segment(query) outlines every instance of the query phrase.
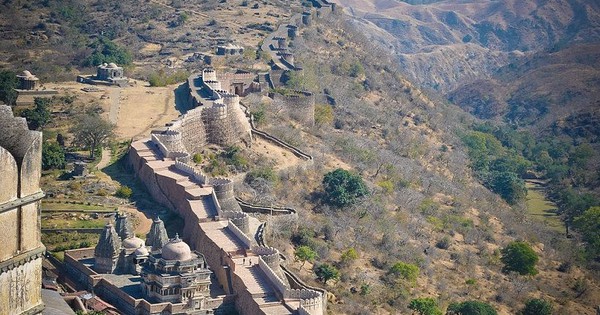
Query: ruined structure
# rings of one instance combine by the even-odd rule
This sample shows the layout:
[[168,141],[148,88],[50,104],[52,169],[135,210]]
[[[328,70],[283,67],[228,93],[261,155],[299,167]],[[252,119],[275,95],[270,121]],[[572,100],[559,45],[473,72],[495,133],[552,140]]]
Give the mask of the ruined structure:
[[45,195],[40,189],[42,132],[28,130],[25,118],[13,117],[12,110],[9,106],[0,106],[0,188],[0,239],[2,243],[0,251],[0,314],[39,314],[43,308],[41,293],[42,271],[42,257],[45,249],[40,240],[40,223],[39,200]]
[[277,106],[281,106],[283,111],[287,112],[291,118],[305,125],[310,126],[314,125],[315,97],[312,93],[303,91],[289,91],[289,94],[271,93],[269,95],[273,100],[273,104]]

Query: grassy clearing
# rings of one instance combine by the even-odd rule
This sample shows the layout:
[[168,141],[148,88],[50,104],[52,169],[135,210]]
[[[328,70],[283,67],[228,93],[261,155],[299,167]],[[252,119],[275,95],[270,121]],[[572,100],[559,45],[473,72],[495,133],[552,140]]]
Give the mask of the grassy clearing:
[[81,202],[69,201],[64,201],[56,200],[49,202],[43,199],[41,206],[42,211],[47,210],[87,210],[91,211],[96,210],[112,210],[102,205],[95,205]]
[[562,232],[564,228],[562,222],[556,212],[557,209],[556,204],[546,198],[543,192],[544,188],[541,184],[533,182],[527,181],[526,186],[528,193],[526,203],[528,214],[534,218],[543,222],[553,229]]
[[77,218],[71,218],[67,219],[63,218],[45,218],[42,221],[42,229],[70,228],[103,228],[106,224],[106,219],[103,218],[99,219],[94,219],[84,220]]

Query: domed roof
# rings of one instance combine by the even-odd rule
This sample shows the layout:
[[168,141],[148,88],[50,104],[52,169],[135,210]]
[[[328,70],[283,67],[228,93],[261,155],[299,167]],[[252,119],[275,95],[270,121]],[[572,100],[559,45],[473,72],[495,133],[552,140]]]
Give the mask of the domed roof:
[[146,246],[141,246],[137,248],[134,253],[137,256],[145,256],[149,255],[149,252]]
[[117,68],[117,65],[116,64],[111,62],[111,63],[108,64],[108,68]]
[[140,247],[141,246],[145,246],[144,240],[141,239],[136,237],[129,237],[125,239],[124,239],[122,243],[122,247],[126,249],[136,249]]
[[23,71],[23,76],[28,77],[29,77],[33,76],[30,71],[26,70]]
[[186,261],[192,259],[191,249],[187,244],[180,239],[178,233],[175,238],[165,245],[163,246],[162,251],[162,258],[166,260],[171,260]]

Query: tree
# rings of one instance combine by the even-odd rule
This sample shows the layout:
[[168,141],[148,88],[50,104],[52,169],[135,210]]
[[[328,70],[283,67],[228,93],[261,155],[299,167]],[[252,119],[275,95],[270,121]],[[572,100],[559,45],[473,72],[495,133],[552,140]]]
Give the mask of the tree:
[[294,255],[296,259],[302,261],[303,263],[301,267],[302,268],[307,261],[312,262],[317,257],[317,253],[308,246],[299,246],[295,251]]
[[418,298],[410,301],[408,308],[416,312],[420,315],[441,315],[443,314],[441,310],[438,306],[435,300],[431,298]]
[[581,234],[583,240],[587,243],[587,247],[586,247],[588,255],[592,258],[597,258],[600,254],[600,206],[594,206],[596,207],[591,207],[587,210],[580,216],[576,217],[574,221],[574,225]]
[[530,246],[529,244],[519,241],[513,241],[501,250],[501,261],[504,263],[503,272],[507,272],[514,271],[522,275],[533,275],[537,274],[535,266],[539,259],[537,255]]
[[83,66],[96,66],[103,63],[109,63],[113,62],[122,65],[128,65],[132,63],[133,59],[131,53],[124,48],[120,47],[109,39],[105,37],[101,37],[89,46],[95,51],[88,57],[83,61]]
[[44,142],[42,149],[42,167],[44,170],[55,169],[60,169],[64,168],[66,163],[65,158],[65,153],[61,146],[54,142]]
[[330,280],[335,280],[339,279],[340,275],[340,274],[339,270],[335,267],[326,263],[319,265],[315,268],[315,270],[314,271],[318,279],[325,283]]
[[553,307],[551,303],[543,299],[532,299],[527,301],[524,308],[520,314],[523,315],[552,315]]
[[94,159],[96,149],[107,141],[111,137],[114,135],[114,130],[115,126],[109,122],[103,119],[98,114],[87,114],[80,118],[78,122],[71,130],[75,137],[74,139],[75,143],[85,146],[90,150],[90,158]]
[[18,86],[18,80],[14,72],[6,70],[0,70],[0,101],[1,101],[8,105],[14,105],[16,102],[17,94],[15,90]]
[[484,302],[478,301],[467,301],[459,303],[451,303],[448,308],[446,314],[449,315],[497,315],[496,310],[490,305]]
[[497,172],[495,171],[490,174],[491,179],[490,182],[490,188],[499,195],[510,204],[514,205],[525,198],[527,194],[527,191],[523,180],[516,175],[515,173],[506,171],[502,172]]
[[35,107],[32,109],[26,109],[21,112],[19,116],[26,118],[29,130],[37,130],[44,127],[50,120],[50,112],[48,108],[51,103],[51,99],[47,98],[40,98],[36,97],[34,100]]
[[411,283],[415,283],[419,274],[419,267],[413,264],[403,262],[399,261],[392,266],[388,272],[388,274],[392,275],[398,278],[405,279]]
[[337,169],[324,175],[323,184],[325,193],[324,198],[325,203],[340,208],[353,204],[358,198],[366,195],[368,191],[364,182],[360,176],[343,169]]
[[342,253],[341,258],[341,263],[344,264],[348,264],[353,261],[357,259],[358,259],[359,256],[357,251],[353,248],[349,248],[349,249]]

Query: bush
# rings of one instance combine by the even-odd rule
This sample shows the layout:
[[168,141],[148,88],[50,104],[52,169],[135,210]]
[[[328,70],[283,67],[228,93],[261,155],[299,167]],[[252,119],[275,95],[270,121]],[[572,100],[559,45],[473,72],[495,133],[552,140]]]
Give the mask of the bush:
[[551,303],[543,299],[532,299],[527,301],[525,306],[523,310],[521,311],[520,315],[551,315],[552,313],[553,307]]
[[335,280],[339,279],[340,275],[340,273],[338,269],[331,265],[325,263],[316,267],[314,271],[318,279],[322,281],[325,283],[330,280]]
[[65,153],[61,146],[54,142],[44,142],[42,149],[42,167],[44,170],[55,169],[63,169],[66,163],[65,158]]
[[127,186],[123,186],[120,186],[118,190],[115,192],[115,196],[121,198],[127,199],[131,197],[133,192],[132,189]]
[[431,298],[418,298],[410,301],[408,308],[416,312],[420,315],[442,315],[442,311],[438,306],[436,301]]
[[332,124],[334,119],[334,115],[332,106],[328,105],[317,104],[315,107],[314,113],[315,123],[318,125],[330,125]]
[[534,268],[539,259],[537,255],[530,246],[529,244],[519,241],[515,241],[510,243],[504,248],[501,251],[501,261],[504,263],[503,272],[515,271],[522,275],[533,275],[537,274],[537,270]]
[[343,169],[337,169],[324,175],[323,184],[325,193],[323,198],[325,203],[335,207],[341,208],[355,203],[358,198],[366,195],[368,191],[365,184],[360,176]]
[[353,248],[349,248],[349,249],[342,253],[341,258],[341,262],[344,264],[348,264],[355,260],[359,258],[358,252]]
[[451,303],[447,310],[447,315],[497,315],[496,310],[490,305],[484,302],[476,301],[466,301],[459,303]]
[[276,173],[272,167],[263,167],[251,171],[247,173],[245,179],[247,183],[251,183],[252,182],[256,179],[258,178],[262,178],[266,180],[271,183],[276,183],[278,179],[278,177]]
[[303,245],[305,246],[299,246],[295,251],[294,255],[296,259],[303,262],[302,267],[301,265],[301,269],[307,261],[312,263],[317,256],[317,253],[312,249],[308,246]]
[[21,112],[19,116],[26,118],[29,130],[37,130],[44,127],[51,120],[50,111],[48,108],[51,104],[51,98],[43,98],[35,97],[34,100],[35,107],[32,109],[26,109]]
[[392,275],[395,277],[403,279],[408,281],[411,283],[415,283],[418,277],[419,273],[419,267],[413,264],[402,262],[401,261],[396,263],[392,266],[388,272],[388,274]]
[[451,243],[451,241],[449,237],[448,236],[444,236],[442,239],[437,242],[435,246],[440,249],[444,249],[444,250],[449,248]]
[[197,153],[193,155],[193,161],[198,164],[202,163],[203,158],[202,155],[203,154]]

